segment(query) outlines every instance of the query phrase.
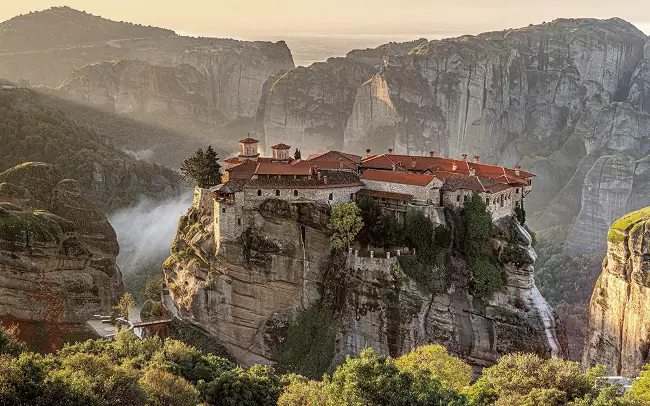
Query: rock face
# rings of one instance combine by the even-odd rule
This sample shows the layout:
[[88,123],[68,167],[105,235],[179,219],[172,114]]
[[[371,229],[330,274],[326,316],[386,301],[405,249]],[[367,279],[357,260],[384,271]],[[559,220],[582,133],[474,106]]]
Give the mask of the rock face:
[[391,55],[408,52],[412,48],[426,40],[419,40],[411,42],[387,44],[374,49],[358,50],[352,51],[343,58],[331,58],[324,62],[315,63],[308,67],[298,67],[273,80],[272,85],[265,87],[256,116],[254,136],[263,141],[267,149],[276,143],[283,142],[313,153],[328,149],[341,149],[343,145],[343,135],[352,111],[359,86],[370,78]]
[[595,287],[590,306],[589,330],[583,354],[583,364],[588,367],[598,364],[607,365],[608,373],[630,377],[636,377],[641,369],[650,359],[650,279],[648,275],[650,247],[647,238],[650,234],[650,207],[626,215],[615,223],[609,233],[607,255],[603,263],[602,273]]
[[[242,214],[253,225],[236,241],[215,243],[215,226],[219,217],[209,192],[198,189],[192,209],[181,219],[170,257],[163,266],[172,296],[183,318],[197,325],[219,340],[238,361],[244,364],[269,363],[276,359],[274,344],[283,341],[288,319],[303,309],[309,309],[325,299],[331,301],[337,309],[332,345],[335,349],[327,363],[333,365],[342,361],[343,357],[371,346],[379,352],[396,356],[424,343],[440,343],[476,366],[493,365],[500,355],[514,351],[534,351],[546,356],[563,354],[563,350],[558,342],[553,312],[537,290],[533,277],[533,264],[536,258],[529,233],[509,217],[496,225],[502,231],[490,243],[508,275],[507,287],[487,301],[474,298],[468,293],[469,272],[462,254],[450,257],[453,279],[448,289],[434,293],[421,286],[404,272],[397,258],[373,258],[344,253],[339,255],[330,255],[327,207],[314,204],[293,204],[277,200],[268,200]],[[449,211],[448,224],[453,228],[460,227],[459,218]],[[327,323],[319,319],[318,331],[325,332]]]
[[216,125],[243,117],[254,117],[264,81],[271,75],[294,67],[291,54],[285,43],[247,42],[228,40],[214,40],[210,43],[198,40],[193,43],[189,38],[183,43],[177,39],[169,39],[179,44],[170,44],[157,54],[136,45],[119,61],[87,65],[76,71],[58,89],[78,100],[121,113],[162,113],[180,117],[193,122]]
[[[632,186],[646,181],[636,174],[637,161],[647,156],[650,150],[647,140],[650,104],[648,100],[650,47],[646,36],[629,23],[616,18],[607,20],[585,19],[563,19],[523,28],[464,37],[405,44],[375,58],[365,58],[371,51],[354,51],[344,58],[293,70],[275,81],[261,101],[255,128],[257,139],[267,139],[268,143],[284,142],[301,147],[304,152],[315,152],[326,147],[361,153],[367,148],[425,155],[432,151],[441,156],[480,155],[481,161],[511,166],[517,163],[536,174],[535,187],[527,202],[531,226],[537,230],[570,223],[577,217],[570,234],[576,237],[565,249],[565,254],[574,255],[605,249],[590,230],[604,231],[611,221],[633,208],[643,207],[648,194],[637,196]],[[622,169],[622,160],[629,166]]]
[[105,216],[85,198],[77,181],[63,178],[60,172],[51,165],[42,163],[25,163],[0,174],[0,255],[0,316],[7,316],[23,320],[57,323],[84,323],[92,314],[110,311],[112,305],[116,304],[123,291],[121,274],[115,262],[119,249],[115,233]]

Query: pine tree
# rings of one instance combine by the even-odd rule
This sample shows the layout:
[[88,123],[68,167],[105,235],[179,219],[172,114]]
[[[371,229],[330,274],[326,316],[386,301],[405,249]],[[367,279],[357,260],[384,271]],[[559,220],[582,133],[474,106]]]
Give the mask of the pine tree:
[[206,151],[200,148],[191,156],[185,159],[181,166],[181,176],[186,181],[196,183],[197,187],[206,188],[221,183],[221,166],[218,162],[218,155],[210,145]]
[[294,153],[294,159],[298,160],[301,159],[301,153],[299,149],[297,147]]

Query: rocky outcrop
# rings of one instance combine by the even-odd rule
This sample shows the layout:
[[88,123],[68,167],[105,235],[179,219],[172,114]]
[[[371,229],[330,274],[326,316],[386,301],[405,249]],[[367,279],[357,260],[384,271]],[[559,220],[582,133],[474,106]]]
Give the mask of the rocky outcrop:
[[339,149],[343,147],[344,134],[348,119],[350,118],[359,86],[371,78],[390,56],[407,52],[415,46],[424,42],[424,39],[405,43],[391,43],[372,49],[350,51],[344,58],[331,58],[324,62],[317,62],[308,67],[298,67],[275,79],[272,86],[268,86],[262,96],[258,110],[265,113],[257,115],[254,126],[255,130],[254,136],[264,142],[268,150],[275,143],[283,142],[312,153],[328,149]]
[[93,314],[107,312],[116,304],[123,290],[120,271],[115,262],[119,249],[115,233],[105,216],[91,203],[86,199],[77,181],[63,178],[60,172],[52,166],[44,163],[25,163],[0,174],[0,255],[0,315],[25,320],[58,323],[83,323]]
[[160,113],[184,119],[191,122],[216,125],[231,121],[241,117],[254,117],[261,94],[263,82],[270,76],[294,67],[291,54],[285,43],[249,42],[215,39],[211,43],[198,39],[194,42],[187,38],[184,44],[177,39],[169,39],[168,42],[181,42],[174,46],[168,45],[155,54],[134,44],[121,60],[87,65],[74,72],[59,88],[61,92],[81,101],[120,113]]
[[609,232],[607,255],[603,263],[602,272],[595,287],[590,306],[589,330],[583,354],[583,363],[587,368],[599,364],[606,365],[609,374],[636,377],[641,369],[650,359],[650,280],[648,276],[650,247],[647,241],[650,234],[650,207],[628,214],[615,222]]
[[[493,365],[500,355],[514,351],[533,351],[547,356],[564,353],[558,341],[553,313],[534,285],[533,264],[536,258],[529,233],[511,218],[504,218],[497,226],[499,231],[490,244],[507,275],[507,287],[487,300],[469,295],[469,273],[466,259],[458,253],[449,257],[452,279],[446,288],[434,292],[409,276],[396,257],[357,255],[353,252],[334,255],[330,253],[327,207],[316,204],[293,204],[277,200],[267,200],[258,207],[243,209],[243,221],[250,225],[237,241],[215,242],[215,227],[220,221],[208,191],[197,190],[192,208],[181,219],[170,257],[163,266],[170,291],[184,319],[198,326],[219,340],[238,361],[244,364],[269,363],[277,360],[276,345],[285,339],[287,320],[326,302],[335,313],[333,328],[324,317],[314,321],[318,335],[325,335],[332,328],[332,354],[320,350],[318,357],[327,357],[325,366],[342,361],[345,355],[358,354],[360,350],[371,346],[381,353],[397,356],[425,343],[440,343],[476,366]],[[462,220],[449,211],[447,222],[451,228],[462,227]]]

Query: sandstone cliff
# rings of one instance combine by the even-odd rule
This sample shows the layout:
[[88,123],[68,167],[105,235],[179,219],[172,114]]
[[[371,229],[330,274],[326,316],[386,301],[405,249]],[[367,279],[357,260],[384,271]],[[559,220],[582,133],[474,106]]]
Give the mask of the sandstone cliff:
[[[465,258],[457,253],[450,254],[452,280],[446,289],[434,292],[414,280],[404,272],[397,258],[357,256],[352,252],[330,255],[327,207],[314,204],[294,204],[270,199],[242,214],[250,226],[237,241],[215,243],[215,226],[220,220],[208,191],[197,189],[193,206],[181,219],[170,257],[163,266],[172,296],[183,318],[198,326],[218,339],[238,361],[246,365],[278,361],[277,347],[287,339],[288,320],[302,319],[297,328],[304,347],[291,349],[299,352],[319,341],[323,346],[313,350],[313,358],[299,360],[326,368],[349,354],[358,354],[361,349],[371,346],[379,352],[396,356],[424,343],[440,343],[478,367],[494,364],[500,355],[513,351],[534,351],[546,356],[562,354],[552,310],[541,296],[534,283],[533,266],[536,256],[531,246],[531,236],[515,220],[508,218],[497,224],[498,234],[491,241],[492,249],[503,265],[507,276],[507,286],[487,301],[468,294],[469,273]],[[456,234],[463,221],[449,211],[447,222]],[[325,302],[335,314],[320,314],[315,308]]]
[[615,222],[609,232],[607,256],[603,262],[601,275],[594,289],[590,307],[589,329],[583,355],[584,366],[606,365],[609,373],[631,377],[637,376],[642,367],[650,360],[650,311],[650,280],[648,276],[648,256],[650,252],[646,237],[650,234],[650,208],[645,208],[628,214]]
[[341,149],[343,145],[343,134],[351,114],[358,87],[369,79],[390,56],[407,52],[415,46],[426,41],[422,39],[404,43],[391,43],[372,49],[350,51],[344,58],[331,58],[324,62],[317,62],[308,67],[298,67],[281,76],[274,78],[272,83],[266,86],[259,105],[254,127],[254,136],[263,141],[267,149],[276,143],[283,142],[312,153],[328,149]]
[[0,255],[0,315],[25,320],[58,323],[83,323],[94,313],[109,312],[123,291],[121,274],[115,262],[119,249],[115,233],[105,216],[85,198],[77,181],[63,178],[59,171],[50,165],[42,163],[27,163],[0,173]]
[[271,75],[294,67],[290,51],[285,43],[248,42],[216,39],[209,42],[201,39],[167,39],[169,43],[156,52],[151,52],[146,44],[124,44],[123,47],[131,47],[121,60],[87,65],[74,72],[58,89],[78,100],[105,108],[120,113],[162,113],[190,121],[216,125],[242,117],[252,118],[255,114],[264,81]]

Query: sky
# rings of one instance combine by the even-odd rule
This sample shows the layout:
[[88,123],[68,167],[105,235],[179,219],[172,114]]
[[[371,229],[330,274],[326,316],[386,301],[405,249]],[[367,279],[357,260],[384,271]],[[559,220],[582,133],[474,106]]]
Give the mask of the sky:
[[560,17],[596,17],[601,18],[618,17],[628,20],[650,35],[650,8],[644,0],[549,0],[539,1],[503,0],[465,0],[461,1],[413,0],[177,0],[19,0],[0,0],[0,22],[16,15],[63,5],[115,20],[132,22],[169,28],[181,34],[238,38],[257,37],[266,34],[283,35],[312,33],[348,35],[352,34],[375,35],[432,33],[473,34],[485,31],[519,27],[551,20]]

